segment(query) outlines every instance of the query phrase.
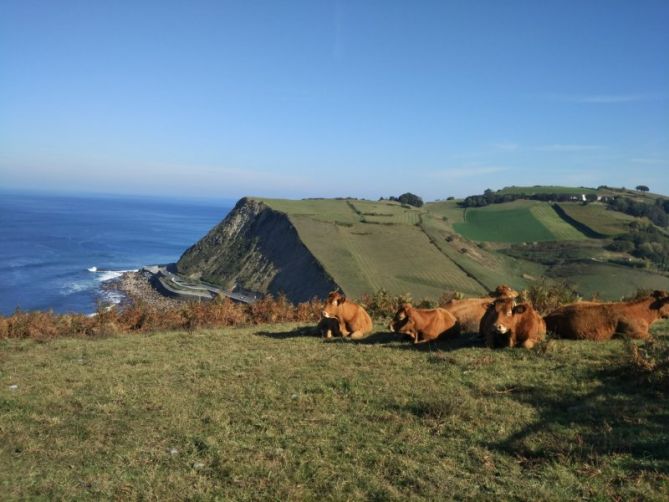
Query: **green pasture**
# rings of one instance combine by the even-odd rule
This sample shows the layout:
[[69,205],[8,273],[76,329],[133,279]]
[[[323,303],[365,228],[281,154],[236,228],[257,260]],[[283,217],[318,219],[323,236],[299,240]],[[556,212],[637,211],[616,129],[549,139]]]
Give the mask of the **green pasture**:
[[496,204],[480,208],[467,208],[464,213],[464,223],[454,223],[453,228],[464,237],[474,241],[488,241],[514,243],[533,241],[544,241],[564,239],[578,239],[585,238],[582,234],[561,219],[547,203],[542,202],[521,200],[503,204]]
[[355,296],[374,292],[381,288],[395,294],[409,293],[415,298],[437,298],[447,291],[460,291],[470,294],[479,294],[485,291],[482,286],[464,272],[449,258],[430,242],[426,234],[417,226],[400,224],[388,225],[357,223],[352,226],[325,224],[308,217],[290,217],[301,239],[318,259],[325,269],[344,289],[347,294]]
[[482,283],[487,291],[493,290],[497,285],[506,284],[518,289],[526,289],[531,283],[526,276],[539,277],[543,274],[543,267],[539,264],[520,259],[512,258],[485,248],[481,246],[475,246],[469,241],[458,239],[454,239],[448,223],[437,217],[425,217],[421,226],[422,230],[428,235],[435,246],[469,275],[476,278],[478,282]]
[[552,267],[549,272],[550,276],[557,279],[563,279],[574,285],[584,298],[597,297],[608,300],[616,300],[633,295],[638,290],[652,291],[657,290],[669,290],[669,276],[649,272],[641,269],[611,264],[594,262],[576,262]]
[[569,216],[575,220],[596,232],[603,235],[613,236],[618,235],[627,231],[630,223],[639,219],[620,212],[609,210],[603,203],[591,203],[584,205],[581,203],[573,202],[571,203],[559,203],[559,205],[565,212]]
[[0,340],[0,488],[3,500],[528,500],[667,500],[669,496],[669,396],[666,391],[666,373],[653,369],[654,354],[668,351],[669,325],[657,325],[655,345],[640,345],[637,355],[622,339],[603,343],[552,340],[533,351],[485,349],[476,338],[451,338],[419,348],[381,330],[362,342],[323,341],[307,328],[284,324],[204,331],[127,335],[95,339],[65,338],[39,343],[32,340]]
[[455,223],[464,223],[464,208],[460,207],[457,201],[453,200],[454,201],[442,201],[425,204],[426,210],[432,215],[451,225]]
[[345,200],[329,199],[302,200],[272,199],[258,198],[258,199],[277,211],[283,212],[289,216],[306,216],[318,221],[329,222],[338,222],[348,224],[352,224],[359,221],[359,217]]
[[[523,200],[477,208],[461,208],[456,201],[441,201],[427,204],[422,208],[407,208],[395,202],[332,199],[293,201],[265,199],[270,206],[287,214],[307,247],[345,292],[354,297],[383,288],[392,294],[410,293],[415,299],[428,298],[435,300],[446,291],[460,291],[468,295],[479,295],[504,283],[523,290],[543,277],[569,280],[586,296],[599,295],[606,300],[632,294],[638,289],[669,289],[666,276],[648,271],[604,263],[609,255],[602,247],[606,240],[589,238],[559,216],[548,202]],[[635,218],[607,210],[603,204],[560,203],[561,207],[573,218],[596,232],[611,235],[619,233]],[[499,248],[523,242],[529,245],[500,254]],[[560,187],[544,187],[547,192]]]
[[416,208],[404,207],[400,204],[396,202],[387,202],[381,201],[377,202],[365,201],[350,201],[351,206],[358,212],[361,217],[361,221],[366,223],[387,225],[392,224],[400,224],[411,225],[415,224],[419,221],[422,210]]

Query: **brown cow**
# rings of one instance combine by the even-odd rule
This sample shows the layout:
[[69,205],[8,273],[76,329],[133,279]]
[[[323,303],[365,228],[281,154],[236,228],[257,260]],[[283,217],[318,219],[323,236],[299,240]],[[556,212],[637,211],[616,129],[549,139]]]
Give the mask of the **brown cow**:
[[518,346],[529,349],[544,338],[546,331],[546,326],[543,319],[530,304],[524,303],[516,305],[514,299],[508,298],[500,298],[489,304],[488,308],[481,321],[480,332],[485,338],[487,347],[514,347]]
[[648,329],[652,323],[661,318],[669,318],[669,293],[662,291],[656,291],[651,295],[634,301],[605,303],[579,303],[566,305],[548,314],[545,319],[548,330],[563,338],[593,340],[600,341],[609,339],[616,333],[636,338],[644,339],[649,337]]
[[395,315],[389,327],[393,332],[406,334],[412,339],[414,344],[429,342],[434,340],[444,333],[452,329],[456,325],[457,319],[449,312],[441,308],[431,309],[418,309],[414,308],[409,304],[404,304]]
[[338,292],[330,292],[327,302],[322,312],[323,318],[336,318],[339,323],[339,329],[342,336],[357,339],[361,338],[372,331],[373,325],[371,318],[364,308],[357,304],[347,300],[345,296]]
[[480,323],[486,311],[489,304],[496,298],[514,298],[518,296],[517,292],[508,286],[504,285],[500,285],[491,293],[489,297],[452,300],[442,307],[455,316],[458,322],[458,330],[462,333],[479,333]]

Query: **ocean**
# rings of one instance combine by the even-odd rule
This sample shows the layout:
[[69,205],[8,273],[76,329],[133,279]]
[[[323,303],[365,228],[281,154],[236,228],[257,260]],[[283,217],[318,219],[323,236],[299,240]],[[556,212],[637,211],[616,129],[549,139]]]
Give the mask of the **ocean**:
[[171,263],[176,261],[185,250],[225,217],[235,203],[229,199],[203,202],[199,201],[121,196],[71,196],[0,192],[0,314],[11,314],[17,307],[23,310],[52,310],[59,313],[70,312],[93,313],[99,301],[120,302],[120,294],[100,288],[105,282],[119,277],[124,271],[135,270],[145,265]]

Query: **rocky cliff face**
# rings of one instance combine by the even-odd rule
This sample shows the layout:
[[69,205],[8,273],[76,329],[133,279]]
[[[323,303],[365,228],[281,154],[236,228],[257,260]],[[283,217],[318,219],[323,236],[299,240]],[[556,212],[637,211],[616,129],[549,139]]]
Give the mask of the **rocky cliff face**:
[[279,294],[283,291],[292,302],[306,301],[314,296],[325,297],[329,291],[338,288],[336,283],[301,241],[295,228],[286,215],[270,208],[261,202],[243,197],[227,217],[181,256],[177,264],[178,273],[216,284],[228,289],[238,287],[262,293]]

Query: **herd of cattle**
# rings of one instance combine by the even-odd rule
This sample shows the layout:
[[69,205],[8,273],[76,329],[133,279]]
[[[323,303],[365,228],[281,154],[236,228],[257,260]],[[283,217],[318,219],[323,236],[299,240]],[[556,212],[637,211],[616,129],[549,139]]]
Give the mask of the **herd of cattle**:
[[[649,295],[630,302],[578,302],[563,306],[543,317],[527,302],[517,303],[518,293],[507,286],[500,286],[488,297],[453,300],[441,308],[419,309],[405,303],[396,313],[389,327],[392,331],[407,335],[415,344],[433,341],[445,334],[470,333],[480,333],[489,347],[521,347],[529,349],[544,338],[547,332],[562,338],[585,340],[608,340],[615,334],[643,339],[649,337],[649,326],[657,320],[669,318],[669,294],[665,291],[656,291]],[[323,310],[319,330],[324,337],[341,336],[360,340],[373,330],[372,319],[362,306],[348,300],[340,292],[331,292]]]

